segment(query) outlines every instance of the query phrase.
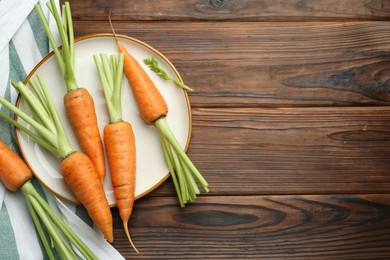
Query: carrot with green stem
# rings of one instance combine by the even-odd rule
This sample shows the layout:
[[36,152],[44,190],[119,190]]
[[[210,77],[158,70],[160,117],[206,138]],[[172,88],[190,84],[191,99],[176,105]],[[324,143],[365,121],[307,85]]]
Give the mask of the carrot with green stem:
[[34,108],[30,116],[4,98],[0,96],[0,103],[11,111],[23,120],[35,130],[35,132],[1,112],[0,116],[28,135],[38,143],[60,159],[60,169],[65,182],[80,202],[84,205],[92,219],[101,230],[104,235],[109,242],[113,242],[113,236],[112,217],[110,209],[103,187],[100,177],[93,162],[88,156],[81,152],[75,151],[69,142],[48,90],[41,76],[37,75],[38,82],[30,78],[29,82],[32,87],[31,89],[21,82],[16,83],[12,81],[12,84],[18,91],[30,108]]
[[72,21],[70,4],[66,1],[62,8],[62,20],[56,7],[55,2],[52,0],[46,4],[56,21],[62,44],[61,51],[58,47],[47,22],[38,3],[35,7],[37,11],[50,43],[52,47],[67,88],[67,92],[64,97],[64,105],[67,116],[76,134],[78,140],[82,149],[93,161],[103,182],[106,170],[103,146],[98,126],[97,121],[93,98],[86,88],[79,87],[74,74],[74,59],[75,61],[73,26]]
[[118,55],[111,55],[110,58],[105,54],[102,54],[93,56],[102,85],[108,109],[110,121],[104,128],[104,142],[107,154],[114,193],[120,216],[123,222],[124,229],[130,243],[136,252],[138,252],[131,239],[128,228],[128,222],[130,218],[135,199],[136,173],[136,148],[134,134],[130,123],[122,120],[121,95],[123,72],[124,58],[123,54]]
[[[0,179],[7,188],[12,191],[20,190],[24,195],[30,215],[35,225],[36,230],[48,255],[49,259],[55,259],[53,250],[57,252],[62,259],[76,259],[77,257],[67,240],[83,255],[85,259],[98,259],[93,253],[74,232],[52,209],[36,190],[31,182],[33,176],[31,171],[22,159],[4,143],[0,140]],[[54,246],[54,250],[50,244],[45,234],[45,230],[49,234]]]
[[207,182],[189,158],[180,145],[171,130],[166,120],[168,112],[168,107],[163,97],[145,71],[138,62],[126,49],[119,41],[110,19],[110,24],[114,35],[119,52],[124,54],[124,71],[129,83],[140,113],[145,122],[149,124],[153,124],[156,128],[159,134],[164,154],[178,197],[180,205],[184,207],[186,203],[194,201],[197,196],[200,192],[196,182],[198,182],[205,192],[209,191]]

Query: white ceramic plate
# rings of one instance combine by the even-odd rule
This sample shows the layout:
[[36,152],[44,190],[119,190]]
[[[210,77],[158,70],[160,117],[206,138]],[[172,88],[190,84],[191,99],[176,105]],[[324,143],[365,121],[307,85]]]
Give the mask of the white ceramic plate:
[[[137,153],[136,197],[139,198],[153,190],[169,177],[169,171],[164,158],[157,133],[153,126],[146,124],[141,118],[126,78],[124,76],[122,90],[122,105],[123,119],[131,123],[135,134]],[[143,64],[143,58],[155,57],[166,71],[180,79],[180,75],[170,62],[160,53],[143,42],[124,36],[120,36],[120,41],[145,69],[167,102],[169,109],[167,121],[182,147],[186,149],[189,143],[191,132],[191,110],[187,94],[171,82],[163,80]],[[94,98],[100,131],[103,137],[103,128],[108,123],[109,118],[100,81],[93,58],[93,54],[105,53],[110,54],[117,54],[117,49],[114,38],[109,34],[100,34],[96,35],[90,35],[77,39],[75,45],[75,76],[79,86],[87,88]],[[21,152],[24,158],[33,171],[36,177],[50,190],[58,196],[64,199],[75,203],[79,202],[67,187],[60,173],[60,161],[22,132],[17,131],[16,135]],[[50,92],[66,131],[70,142],[76,150],[81,150],[76,137],[66,117],[63,105],[63,97],[66,92],[66,87],[57,65],[54,55],[50,54],[38,64],[36,68],[31,72],[26,81],[37,74],[42,76]],[[115,200],[110,179],[110,174],[106,157],[107,172],[104,184],[104,188],[110,205],[115,206]],[[31,114],[23,100],[18,98],[17,105],[24,111]],[[18,122],[25,124],[19,117]]]

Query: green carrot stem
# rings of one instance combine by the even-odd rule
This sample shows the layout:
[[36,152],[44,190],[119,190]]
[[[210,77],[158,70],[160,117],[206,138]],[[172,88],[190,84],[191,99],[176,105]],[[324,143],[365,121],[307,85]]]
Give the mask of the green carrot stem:
[[[47,22],[42,10],[41,6],[38,4],[35,5],[35,10],[36,10],[40,19],[42,26],[43,26],[50,43],[50,44],[52,47],[57,61],[60,69],[63,75],[65,72],[65,66],[64,61],[61,54],[60,50],[59,50],[55,39]],[[49,12],[51,8],[51,6],[50,8],[48,4]]]
[[169,144],[168,149],[170,152],[171,156],[175,171],[178,177],[179,181],[179,185],[181,193],[181,196],[183,200],[183,202],[187,202],[188,200],[187,184],[185,180],[184,172],[182,170],[181,166],[179,162],[179,159],[177,155],[173,149]]
[[54,260],[55,258],[52,251],[40,221],[37,214],[34,209],[28,197],[28,194],[24,194],[27,206],[33,221],[35,225],[36,229],[44,247],[47,254],[50,260]]
[[41,120],[39,116],[38,116],[36,111],[34,110],[33,105],[32,105],[24,99],[22,99],[26,104],[28,108],[32,115],[31,116],[36,122],[43,126],[47,128],[43,122]]
[[100,77],[104,95],[105,95],[106,104],[109,114],[111,124],[112,123],[117,122],[118,118],[115,107],[112,101],[111,100],[111,94],[112,92],[106,76],[104,71],[99,61],[99,59],[97,55],[92,56],[94,57],[95,63]]
[[[48,9],[53,16],[56,22],[62,45],[61,52],[59,51],[54,38],[52,34],[39,4],[35,5],[35,7],[38,12],[39,17],[55,53],[55,55],[64,78],[68,92],[78,89],[78,85],[73,71],[74,65],[74,45],[73,26],[68,23],[72,23],[70,12],[70,5],[66,3],[64,8],[65,12],[63,15],[66,16],[65,20],[68,25],[64,29],[63,22],[57,9],[56,4],[54,0],[50,0],[47,4]],[[68,28],[68,32],[64,30]]]
[[122,121],[121,93],[123,74],[124,58],[124,54],[119,54],[117,60],[115,55],[109,58],[106,54],[101,54],[99,55],[93,55],[93,56],[103,89],[110,118],[110,122],[113,123]]
[[[68,92],[78,89],[78,85],[73,71],[74,65],[74,59],[72,51],[73,51],[73,42],[70,41],[74,41],[73,36],[68,33],[65,29],[63,25],[58,11],[54,0],[50,0],[50,3],[46,4],[52,6],[50,10],[55,19],[60,36],[61,41],[62,45],[62,58],[64,62],[65,68],[63,76],[65,81]],[[68,29],[71,29],[73,35],[73,26],[68,24],[72,22],[70,13],[70,6],[68,2],[67,6],[65,3],[65,13],[63,13],[63,16],[66,16],[67,25]]]
[[116,55],[110,55],[110,62],[111,66],[109,67],[111,67],[111,71],[112,75],[115,75],[116,68],[117,62]]
[[57,148],[58,144],[55,135],[47,129],[41,125],[21,110],[12,104],[4,98],[0,96],[0,103],[6,107],[25,121],[29,124],[38,132],[43,136],[44,136],[47,141],[53,146]]
[[174,169],[172,159],[168,146],[169,145],[165,138],[160,134],[159,135],[161,144],[162,144],[163,153],[168,166],[168,168],[171,174],[171,177],[173,181],[176,192],[178,196],[179,203],[181,207],[184,207],[184,203],[182,198],[180,188],[175,170]]
[[54,0],[51,0],[46,4],[50,12],[54,18],[57,25],[58,30],[62,45],[62,50],[61,48],[63,58],[65,63],[66,63],[65,59],[69,58],[69,45],[67,36],[62,23],[60,15],[57,9],[56,4]]
[[45,140],[38,135],[33,132],[26,127],[21,124],[4,113],[0,111],[0,117],[12,124],[17,128],[25,133],[29,136],[35,141],[50,152],[57,155],[57,148],[55,147]]
[[63,15],[67,17],[67,24],[69,40],[70,59],[70,63],[72,67],[73,70],[74,68],[75,53],[74,50],[74,37],[73,22],[72,18],[70,5],[69,2],[65,2],[65,15]]
[[57,135],[58,147],[58,153],[60,156],[60,158],[65,158],[66,156],[74,151],[73,147],[70,144],[64,129],[62,123],[54,106],[54,104],[43,79],[40,75],[37,75],[41,88],[46,100],[47,100],[47,105],[49,109],[49,111],[56,129]]
[[188,157],[179,144],[177,140],[170,129],[166,121],[166,117],[161,117],[155,121],[155,125],[158,131],[162,133],[167,139],[174,149],[176,153],[180,158],[187,166],[192,173],[198,181],[204,190],[204,191],[208,192],[208,184],[207,182]]
[[59,252],[63,252],[64,258],[64,259],[68,259],[66,258],[65,257],[69,254],[74,255],[76,258],[74,259],[78,259],[76,255],[69,243],[64,236],[63,236],[58,228],[49,217],[48,220],[49,221],[52,223],[54,231],[60,236],[58,236],[59,240],[58,241],[53,239],[55,246],[55,247]]
[[112,100],[115,105],[118,115],[122,115],[121,97],[122,83],[123,75],[124,59],[124,55],[119,53],[118,57],[118,61],[114,66],[114,90],[112,96]]
[[81,253],[88,259],[98,259],[93,253],[82,241],[72,230],[69,226],[64,223],[63,221],[53,210],[35,189],[31,182],[26,182],[21,188],[22,192],[34,198],[39,204],[45,214],[50,217],[53,222],[63,233],[69,240],[79,251]]
[[29,194],[27,198],[31,201],[30,202],[41,219],[48,231],[51,235],[55,243],[58,245],[59,253],[62,251],[62,252],[66,258],[67,259],[76,259],[76,255],[74,254],[72,250],[69,250],[63,241],[61,237],[61,235],[53,224],[53,223],[46,214],[44,210],[39,206],[39,204],[35,198]]
[[44,96],[41,90],[37,85],[35,81],[30,79],[29,82],[29,84],[33,90],[33,91],[37,96],[39,100],[39,103],[41,103],[43,107],[44,107],[47,112],[47,114],[49,110],[47,106],[47,101]]
[[109,60],[108,59],[107,55],[103,54],[100,54],[100,58],[102,63],[104,74],[106,76],[106,80],[107,80],[110,91],[110,97],[112,94],[114,86],[114,82],[113,73],[111,73],[110,64]]
[[[60,248],[59,247],[58,243],[55,243],[57,242],[53,240],[53,246],[56,250],[58,254],[60,260],[61,259],[66,259],[65,252]],[[75,258],[74,260],[76,260]]]
[[200,191],[193,176],[187,166],[183,161],[180,161],[181,167],[183,171],[184,172],[185,172],[184,176],[186,177],[186,181],[189,185],[188,186],[189,191],[190,189],[190,194],[194,194],[192,197],[193,199],[196,198],[196,195],[201,193],[200,192]]
[[176,85],[188,91],[189,92],[194,92],[194,90],[186,85],[182,82],[177,79],[172,77],[168,77],[168,80],[172,80]]
[[[67,31],[67,17],[66,15],[62,15],[62,20],[61,20],[63,28],[64,28],[64,31]],[[65,4],[62,4],[61,9],[61,13],[64,14],[65,14],[66,10],[65,9]]]
[[35,193],[31,195],[36,199],[52,220],[61,230],[64,234],[69,240],[79,251],[82,254],[86,257],[90,259],[93,259],[97,257],[93,254],[93,253],[81,240],[63,221],[47,204],[40,196],[37,192],[33,192]]
[[22,82],[17,82],[19,83],[12,82],[12,84],[19,92],[23,97],[28,105],[30,109],[30,110],[33,114],[38,120],[40,122],[50,131],[55,134],[55,128],[53,124],[50,120],[50,117],[45,108],[39,100]]

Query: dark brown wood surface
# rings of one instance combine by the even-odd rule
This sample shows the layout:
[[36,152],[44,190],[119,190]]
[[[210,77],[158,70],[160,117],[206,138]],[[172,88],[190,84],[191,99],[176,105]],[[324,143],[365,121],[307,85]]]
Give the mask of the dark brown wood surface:
[[108,15],[110,11],[117,33],[128,35],[145,42],[162,52],[175,66],[185,82],[197,91],[189,95],[192,107],[193,129],[188,154],[209,182],[211,191],[183,209],[178,206],[171,180],[137,201],[130,225],[133,239],[141,253],[137,255],[130,247],[124,234],[117,210],[113,208],[116,240],[113,244],[126,259],[343,259],[390,259],[390,2],[386,0],[325,0],[321,1],[301,0],[190,0],[186,1],[164,0],[133,0],[97,1],[71,1],[76,35],[109,32]]

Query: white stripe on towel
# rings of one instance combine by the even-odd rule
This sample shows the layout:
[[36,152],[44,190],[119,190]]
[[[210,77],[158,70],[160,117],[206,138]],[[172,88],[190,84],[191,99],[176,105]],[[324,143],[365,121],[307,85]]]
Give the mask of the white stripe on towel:
[[[9,49],[8,44],[0,53],[0,62],[1,66],[0,73],[0,96],[4,97],[6,89],[7,84],[8,86],[9,76]],[[1,104],[0,106],[1,108]]]

